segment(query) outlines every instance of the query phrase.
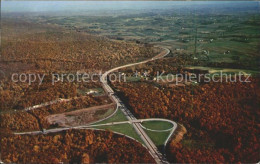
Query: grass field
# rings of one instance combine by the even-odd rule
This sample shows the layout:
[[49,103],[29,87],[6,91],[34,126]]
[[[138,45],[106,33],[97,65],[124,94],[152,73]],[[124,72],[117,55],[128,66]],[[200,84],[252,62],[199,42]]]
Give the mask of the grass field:
[[[250,69],[257,70],[259,67],[258,59],[259,61],[259,38],[260,34],[259,25],[259,18],[258,10],[253,11],[245,9],[248,12],[228,14],[224,13],[226,12],[230,13],[229,8],[225,8],[223,13],[217,10],[211,11],[208,13],[203,10],[198,10],[196,16],[192,13],[186,13],[184,8],[182,15],[176,11],[178,10],[166,10],[161,12],[155,13],[135,11],[131,11],[132,14],[127,15],[120,13],[106,13],[106,15],[63,16],[41,17],[37,17],[33,20],[36,22],[54,23],[70,29],[105,36],[111,39],[121,41],[123,40],[133,42],[154,44],[168,47],[173,53],[193,54],[195,49],[195,34],[197,37],[197,52],[198,56],[202,56],[205,49],[208,53],[209,61],[205,61],[201,58],[202,62],[219,63],[245,64],[244,69]],[[183,49],[182,52],[175,50],[177,49]],[[133,81],[138,79],[129,79]],[[169,14],[165,15],[165,11]]]
[[164,150],[164,144],[169,135],[170,135],[170,131],[161,131],[163,132],[157,131],[152,131],[146,129],[149,129],[154,130],[166,130],[171,128],[174,126],[170,123],[165,121],[147,121],[142,123],[142,125],[146,128],[148,128],[144,129],[147,134],[158,148],[162,153]]
[[171,128],[174,126],[170,123],[165,121],[146,121],[141,124],[146,128],[154,130],[166,130]]
[[126,77],[126,81],[129,82],[134,82],[142,80],[141,79],[141,77]]
[[250,70],[240,69],[232,69],[226,68],[228,69],[222,68],[209,67],[195,66],[190,66],[185,68],[193,69],[208,70],[210,74],[219,74],[220,72],[228,74],[238,74],[239,72],[253,75],[259,75],[260,73],[259,71]]
[[115,115],[107,119],[100,122],[95,123],[92,125],[104,124],[114,122],[127,121],[127,119],[124,115],[121,110],[118,110],[115,114]]
[[116,132],[121,133],[134,138],[140,142],[143,143],[143,142],[139,136],[136,132],[132,125],[128,123],[123,123],[125,124],[112,125],[106,126],[102,126],[94,127],[98,129],[103,129],[112,131]]
[[155,132],[147,130],[144,131],[147,133],[147,134],[158,148],[159,150],[163,152],[164,146],[164,144],[166,140],[170,133],[169,131],[165,132]]

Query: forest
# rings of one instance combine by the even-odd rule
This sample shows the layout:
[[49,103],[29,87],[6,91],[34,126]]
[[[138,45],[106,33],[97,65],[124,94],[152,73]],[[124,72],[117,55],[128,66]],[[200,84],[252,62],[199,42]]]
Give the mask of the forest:
[[[104,95],[104,91],[100,82],[83,83],[64,81],[59,81],[52,85],[51,74],[66,73],[76,74],[80,72],[89,72],[98,73],[122,65],[150,59],[159,53],[161,49],[152,46],[152,44],[168,47],[172,52],[167,57],[132,67],[118,70],[132,76],[134,71],[143,72],[148,71],[150,75],[156,76],[157,72],[187,74],[186,66],[200,66],[224,68],[233,68],[257,70],[258,48],[256,21],[260,17],[252,15],[238,17],[230,15],[211,15],[211,22],[200,22],[206,17],[199,17],[199,51],[210,53],[209,60],[194,60],[193,49],[193,36],[194,18],[188,14],[184,20],[181,15],[159,15],[146,19],[151,13],[139,19],[134,13],[129,20],[127,16],[113,18],[112,20],[129,21],[124,24],[109,22],[105,25],[102,23],[95,25],[99,30],[113,28],[124,29],[119,33],[111,32],[93,36],[87,29],[73,24],[59,27],[57,17],[43,17],[37,21],[32,17],[21,16],[15,13],[2,19],[1,23],[0,86],[0,126],[1,160],[6,163],[151,163],[155,162],[145,147],[140,143],[125,136],[108,131],[84,129],[72,129],[55,133],[28,135],[14,135],[13,132],[42,131],[52,128],[57,128],[59,124],[50,124],[46,118],[51,115],[112,103],[108,96]],[[117,82],[111,83],[119,96],[137,118],[164,118],[172,120],[184,126],[187,132],[179,143],[171,141],[166,148],[167,159],[173,163],[254,163],[259,162],[260,147],[259,130],[260,82],[259,77],[252,77],[250,83],[237,82],[211,83],[204,83],[185,85],[181,87],[171,87],[150,81],[143,81],[123,83]],[[11,81],[11,73],[36,73],[42,75],[46,75],[41,86],[36,82],[32,84]],[[23,109],[59,99],[59,102],[27,111]],[[90,95],[86,92],[91,89],[98,89],[102,90],[100,95]],[[222,29],[222,25],[226,34],[216,39],[217,30]],[[174,32],[170,35],[160,27],[167,25],[159,22],[167,23],[169,32]],[[146,28],[145,23],[154,22],[149,26],[157,24],[158,28]],[[253,21],[253,25],[246,23],[247,19]],[[64,22],[75,19],[67,17]],[[88,17],[74,17],[83,20]],[[202,9],[200,16],[205,16]],[[233,26],[229,20],[236,22]],[[139,22],[144,24],[141,29]],[[241,35],[246,32],[253,34]],[[131,38],[126,39],[121,34]],[[207,24],[214,28],[206,27]],[[174,22],[176,26],[172,26]]]
[[31,110],[26,112],[24,111],[18,111],[14,112],[2,113],[0,116],[0,128],[15,131],[25,131],[40,130],[47,129],[53,127],[55,127],[55,125],[50,125],[48,121],[47,123],[46,117],[52,114],[57,114],[85,108],[89,107],[94,106],[102,105],[112,103],[110,99],[106,96],[93,97],[92,95],[87,95],[89,96],[85,96],[77,98],[71,99],[73,100],[58,103]]
[[157,48],[148,47],[132,43],[127,43],[123,41],[113,41],[106,38],[84,33],[80,33],[76,31],[67,29],[53,25],[41,25],[31,22],[28,20],[20,19],[19,21],[14,18],[5,18],[2,22],[2,50],[0,58],[0,68],[7,76],[14,72],[48,72],[75,72],[79,70],[97,71],[102,70],[106,70],[126,63],[130,63],[152,57],[158,52]]
[[21,110],[25,108],[54,100],[60,98],[67,98],[65,99],[76,97],[77,95],[77,86],[75,83],[63,82],[56,83],[55,85],[52,85],[51,80],[46,77],[44,83],[43,81],[42,85],[38,85],[38,83],[34,83],[30,85],[26,83],[19,82],[17,83],[10,81],[2,81],[2,84],[0,88],[0,100],[1,104],[0,107],[0,111],[11,110]]
[[74,81],[76,82],[69,82],[66,78],[66,80],[56,82],[52,85],[52,78],[50,74],[46,74],[43,81],[41,85],[36,81],[30,85],[26,81],[25,83],[21,82],[14,82],[10,80],[5,80],[1,81],[0,90],[0,111],[17,110],[21,110],[32,106],[51,101],[56,100],[60,98],[67,99],[78,97],[86,95],[85,90],[93,88],[100,88],[101,84],[98,82],[80,82]]
[[[147,150],[139,143],[129,138],[107,131],[85,130],[70,130],[55,134],[41,135],[14,135],[13,132],[37,131],[57,127],[57,125],[51,125],[45,118],[50,115],[56,114],[112,103],[110,99],[103,94],[97,96],[93,95],[88,95],[87,91],[94,88],[101,88],[101,84],[98,82],[81,83],[77,82],[61,81],[57,82],[53,86],[51,76],[52,74],[61,73],[93,72],[93,73],[106,70],[113,67],[150,58],[156,54],[160,49],[133,43],[127,43],[123,41],[113,41],[103,37],[65,29],[54,25],[44,25],[31,22],[27,20],[11,18],[7,18],[2,21],[2,43],[0,59],[0,70],[4,73],[4,77],[0,76],[0,118],[1,160],[7,163],[13,162],[32,163],[55,163],[64,162],[101,163],[105,162],[114,163],[155,163]],[[15,82],[10,79],[13,73],[35,73],[46,76],[40,86],[37,81],[30,85],[26,82]],[[35,106],[60,99],[61,102],[26,111],[24,109]]]
[[[14,131],[22,131],[41,130],[44,128],[49,128],[50,126],[46,120],[46,116],[53,114],[61,113],[80,109],[98,105],[102,105],[111,103],[111,100],[107,96],[101,95],[97,96],[91,95],[86,94],[86,90],[93,88],[97,88],[101,87],[100,82],[90,82],[86,83],[78,82],[71,82],[71,83],[67,80],[56,82],[53,86],[52,82],[51,75],[46,74],[44,79],[41,85],[38,85],[38,82],[33,83],[30,85],[27,83],[18,82],[16,83],[9,80],[5,80],[1,81],[0,92],[0,128],[7,129]],[[58,101],[52,104],[34,109],[26,112],[25,109],[36,105]]]
[[68,130],[57,133],[53,133],[46,135],[13,135],[9,134],[1,135],[1,159],[6,163],[17,163],[15,162],[24,163],[72,163],[153,163],[155,162],[146,149],[140,143],[121,135],[115,134],[109,131],[91,130],[82,130]]
[[258,119],[259,115],[260,97],[259,78],[252,78],[250,83],[246,83],[238,82],[234,83],[230,82],[218,83],[207,83],[194,86],[178,87],[170,88],[159,86],[149,82],[115,83],[113,85],[122,99],[137,118],[166,118],[177,122],[185,126],[187,133],[183,140],[178,145],[169,144],[167,149],[168,159],[172,162],[206,163],[209,162],[257,162],[259,159],[260,148],[259,141],[259,123]]

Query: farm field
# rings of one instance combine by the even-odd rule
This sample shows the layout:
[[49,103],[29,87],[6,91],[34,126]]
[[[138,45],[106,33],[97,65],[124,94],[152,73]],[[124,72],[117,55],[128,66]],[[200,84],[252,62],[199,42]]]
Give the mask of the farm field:
[[260,2],[254,1],[76,1],[1,1],[0,84],[0,163],[145,163],[255,163],[259,162],[260,147],[259,132],[260,78]]
[[[260,34],[259,27],[259,20],[260,18],[258,14],[250,14],[235,12],[231,15],[224,12],[220,14],[216,11],[199,11],[201,10],[187,12],[178,10],[159,10],[154,13],[140,13],[138,12],[134,15],[101,16],[78,16],[51,17],[51,19],[42,18],[40,19],[35,19],[35,22],[39,21],[47,23],[56,22],[54,23],[66,28],[75,30],[79,32],[86,32],[108,37],[115,40],[124,40],[139,43],[145,43],[165,46],[172,50],[172,53],[177,54],[184,54],[188,55],[192,54],[196,51],[196,57],[204,61],[204,65],[216,65],[219,63],[225,64],[232,68],[232,64],[236,64],[244,69],[258,70],[259,66],[257,61],[259,61],[259,38]],[[195,37],[197,41],[196,50],[195,49]]]

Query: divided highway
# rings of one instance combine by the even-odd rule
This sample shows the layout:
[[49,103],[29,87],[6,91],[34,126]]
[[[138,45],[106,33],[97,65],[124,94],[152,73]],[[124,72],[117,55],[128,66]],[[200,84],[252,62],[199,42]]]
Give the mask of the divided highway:
[[122,111],[127,118],[132,124],[135,130],[140,137],[143,141],[147,147],[150,153],[153,157],[155,159],[156,163],[168,163],[166,159],[161,153],[153,142],[150,138],[145,132],[142,127],[141,123],[136,121],[137,120],[131,112],[130,112],[119,98],[120,97],[116,96],[112,88],[108,85],[107,80],[107,76],[111,73],[120,69],[136,65],[147,63],[147,62],[162,58],[169,54],[170,52],[170,50],[166,48],[162,48],[165,50],[153,58],[140,62],[134,63],[121,66],[114,68],[104,73],[101,77],[101,82],[104,89],[111,97],[116,103],[117,105]]
[[[169,54],[170,50],[166,48],[162,48],[164,49],[161,53],[154,57],[150,59],[140,62],[125,65],[114,68],[106,72],[101,76],[100,80],[104,89],[114,101],[117,105],[117,110],[121,110],[128,120],[129,121],[116,122],[108,123],[104,125],[113,125],[125,123],[129,123],[132,124],[135,130],[145,144],[149,152],[152,156],[155,159],[156,163],[168,163],[164,155],[160,152],[156,146],[144,130],[142,125],[140,124],[144,121],[153,120],[158,120],[171,122],[173,125],[173,127],[170,134],[165,142],[165,146],[176,129],[178,125],[174,122],[170,120],[154,118],[148,119],[136,119],[134,116],[115,93],[112,88],[108,85],[107,80],[107,76],[111,73],[117,70],[135,65],[147,63],[147,62],[162,58]],[[88,128],[92,128],[96,126],[101,126],[99,125],[82,125],[80,126],[70,127],[60,128],[50,129],[42,131],[20,132],[14,133],[14,134],[19,135],[32,134],[30,135],[53,133],[73,128],[74,129]],[[49,105],[63,101],[69,101],[69,99],[59,99],[61,100],[56,100],[31,107],[24,109],[28,111],[48,105]],[[110,116],[108,117],[114,116],[115,112]]]

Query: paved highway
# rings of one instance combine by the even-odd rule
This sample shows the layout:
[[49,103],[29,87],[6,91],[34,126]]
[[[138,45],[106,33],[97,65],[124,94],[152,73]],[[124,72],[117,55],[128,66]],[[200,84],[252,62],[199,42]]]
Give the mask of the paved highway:
[[151,59],[150,59],[140,62],[129,64],[122,66],[117,67],[110,70],[106,72],[102,75],[100,79],[103,87],[104,89],[111,97],[117,104],[129,121],[133,123],[132,124],[134,128],[144,142],[154,159],[155,159],[156,163],[168,163],[166,159],[157,148],[153,142],[150,138],[145,132],[142,127],[140,122],[135,122],[135,120],[137,120],[131,112],[130,112],[119,98],[120,97],[116,96],[112,88],[108,85],[107,80],[107,76],[111,73],[117,70],[128,67],[141,64],[147,63],[147,62],[162,58],[170,53],[170,50],[166,48],[162,48],[165,50],[159,54]]
[[[120,69],[140,64],[147,63],[147,62],[162,58],[170,53],[170,50],[166,48],[162,48],[165,50],[159,54],[151,59],[150,59],[140,62],[129,64],[111,69],[103,74],[100,79],[103,87],[104,89],[114,101],[117,105],[117,110],[121,110],[126,117],[127,117],[128,121],[116,122],[108,123],[103,125],[111,125],[126,123],[131,123],[137,133],[143,141],[147,147],[148,150],[157,163],[168,163],[166,159],[157,148],[153,142],[150,138],[145,132],[142,125],[140,124],[144,121],[152,121],[156,120],[167,121],[173,124],[173,127],[170,134],[165,142],[165,146],[176,129],[178,125],[174,122],[170,120],[156,118],[146,119],[136,119],[132,113],[128,110],[124,104],[120,99],[114,92],[112,88],[108,85],[107,80],[107,78],[108,74]],[[102,124],[98,125],[85,125],[73,127],[60,128],[50,129],[42,131],[37,131],[25,132],[13,133],[17,135],[30,134],[42,134],[53,133],[73,128],[74,129],[89,128],[93,128],[93,127],[102,125]],[[69,101],[69,99],[63,99],[61,100],[56,100],[31,107],[30,107],[24,110],[28,111],[31,110],[36,109],[43,106],[49,105],[63,101]],[[115,111],[111,116],[114,115]]]

